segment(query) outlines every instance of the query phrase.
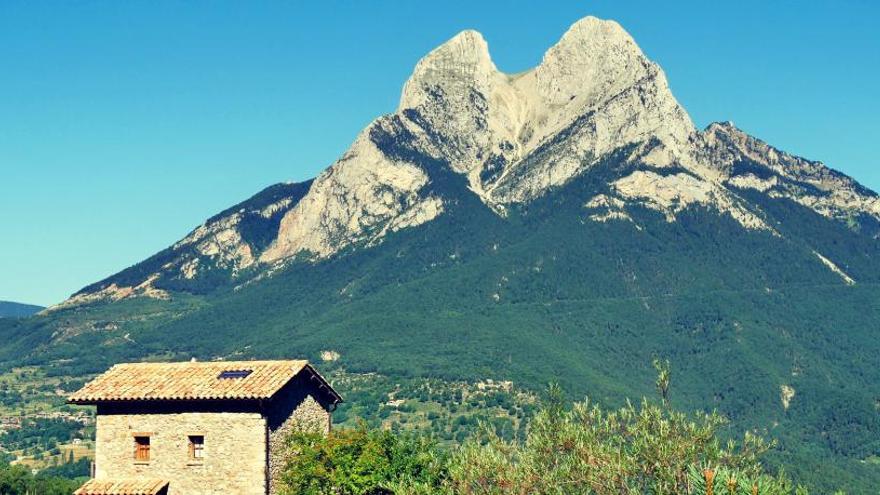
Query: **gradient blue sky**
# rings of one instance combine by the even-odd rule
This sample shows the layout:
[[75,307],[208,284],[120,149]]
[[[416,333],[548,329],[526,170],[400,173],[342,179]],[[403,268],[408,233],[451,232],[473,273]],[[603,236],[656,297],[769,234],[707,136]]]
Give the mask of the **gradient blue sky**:
[[825,162],[876,190],[880,187],[875,151],[880,139],[880,36],[876,26],[880,1],[740,2],[594,1],[548,4],[544,2],[238,2],[49,2],[5,0],[0,7],[0,298],[43,304],[57,303],[75,290],[134,263],[171,244],[213,214],[276,182],[309,179],[332,162],[372,118],[395,109],[403,83],[420,56],[466,27],[483,32],[498,68],[513,73],[535,65],[572,22],[587,15],[616,19],[633,35],[644,51],[666,70],[673,91],[699,127],[725,119],[781,148]]

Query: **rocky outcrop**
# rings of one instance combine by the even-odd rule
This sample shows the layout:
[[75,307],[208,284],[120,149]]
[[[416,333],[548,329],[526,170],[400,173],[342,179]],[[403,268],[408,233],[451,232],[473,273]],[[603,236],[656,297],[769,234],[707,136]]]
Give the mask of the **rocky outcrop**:
[[259,257],[277,236],[281,220],[286,212],[295,207],[310,188],[312,180],[298,184],[288,183],[271,186],[251,198],[228,209],[209,219],[171,247],[131,267],[81,290],[65,301],[46,310],[50,312],[71,306],[101,301],[116,301],[137,297],[150,297],[156,299],[170,298],[169,287],[182,290],[200,291],[202,280],[218,273],[232,281],[252,270]]
[[639,170],[614,182],[612,187],[619,195],[627,200],[662,212],[668,222],[676,221],[676,214],[692,205],[699,205],[714,209],[721,213],[728,214],[745,228],[773,231],[764,221],[745,206],[744,202],[731,194],[721,186],[684,173],[661,175],[653,172]]
[[863,187],[850,177],[827,167],[820,162],[807,160],[779,150],[737,128],[730,122],[711,124],[700,136],[701,158],[723,172],[726,184],[735,188],[755,189],[777,198],[788,198],[829,218],[843,220],[862,213],[880,220],[880,197],[875,193]]
[[416,165],[390,157],[380,151],[371,137],[372,132],[387,123],[381,118],[360,135],[352,147],[342,158],[316,179],[310,191],[297,206],[286,213],[281,221],[277,238],[261,257],[264,262],[278,261],[301,253],[324,258],[345,247],[359,242],[375,240],[388,231],[420,224],[435,218],[443,209],[440,198],[421,196],[420,191],[428,182],[428,175]]

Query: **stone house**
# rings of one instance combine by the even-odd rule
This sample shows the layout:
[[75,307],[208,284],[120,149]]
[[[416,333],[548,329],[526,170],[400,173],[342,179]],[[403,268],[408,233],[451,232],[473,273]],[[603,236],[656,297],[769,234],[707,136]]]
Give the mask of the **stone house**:
[[343,399],[307,361],[276,361],[149,363],[117,364],[68,398],[71,404],[96,406],[96,454],[93,478],[76,491],[76,495],[144,494],[150,495],[264,495],[277,493],[277,477],[285,462],[284,437],[295,428],[329,433],[331,425],[331,413]]

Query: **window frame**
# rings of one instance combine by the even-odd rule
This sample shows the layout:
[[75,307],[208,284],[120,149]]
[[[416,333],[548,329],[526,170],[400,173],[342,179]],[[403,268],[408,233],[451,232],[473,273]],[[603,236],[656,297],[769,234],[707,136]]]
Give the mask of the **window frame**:
[[[152,433],[146,432],[134,432],[132,435],[134,446],[133,459],[136,464],[149,464],[152,459],[151,444],[152,446]],[[146,442],[143,442],[142,439],[146,439]]]
[[[205,455],[206,437],[204,433],[192,433],[187,434],[188,456],[189,461],[196,464],[204,462],[206,456]],[[196,442],[195,439],[200,439],[202,442]]]

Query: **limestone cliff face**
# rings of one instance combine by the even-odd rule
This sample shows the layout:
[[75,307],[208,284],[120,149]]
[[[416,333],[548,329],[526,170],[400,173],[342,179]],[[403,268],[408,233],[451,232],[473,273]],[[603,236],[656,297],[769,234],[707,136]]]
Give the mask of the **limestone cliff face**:
[[[317,261],[351,248],[367,248],[381,242],[388,233],[421,225],[445,214],[449,200],[431,188],[432,176],[426,162],[464,177],[469,189],[489,208],[503,217],[510,208],[535,200],[605,162],[613,154],[627,149],[621,168],[625,175],[612,179],[605,192],[583,200],[587,218],[596,221],[632,221],[628,208],[653,208],[673,223],[682,211],[695,205],[731,217],[745,229],[766,231],[779,236],[758,203],[745,199],[748,191],[791,200],[835,221],[850,222],[862,217],[880,220],[880,198],[851,179],[818,163],[784,153],[726,123],[698,131],[671,92],[662,68],[646,58],[630,35],[616,22],[587,17],[575,23],[545,54],[539,66],[520,74],[504,74],[492,62],[488,44],[477,31],[463,31],[422,58],[404,85],[397,112],[378,118],[359,134],[347,152],[305,188],[227,212],[205,223],[145,267],[131,269],[85,289],[69,303],[136,296],[166,297],[166,292],[155,288],[173,280],[194,280],[220,271],[237,283],[243,273],[264,277],[294,260]],[[254,214],[267,220],[254,241]]]
[[880,200],[876,193],[867,189],[848,176],[827,167],[820,162],[807,160],[777,149],[737,128],[730,122],[711,124],[700,136],[700,151],[703,155],[702,159],[722,171],[723,179],[729,187],[758,190],[771,196],[791,199],[831,219],[843,220],[861,214],[880,219]]
[[671,94],[662,70],[644,56],[632,38],[615,22],[586,18],[573,26],[545,55],[540,66],[515,79],[515,85],[530,96],[529,117],[524,125],[521,156],[491,185],[492,199],[501,202],[522,202],[542,195],[548,188],[561,185],[598,162],[606,155],[626,145],[655,141],[654,145],[669,150],[661,164],[666,165],[681,159],[694,128],[687,114]]
[[304,252],[325,257],[349,245],[364,241],[375,241],[391,229],[414,226],[431,220],[443,212],[443,199],[419,194],[428,181],[428,175],[416,165],[382,151],[373,138],[377,129],[406,141],[407,146],[447,164],[452,170],[466,176],[471,188],[489,206],[501,212],[507,204],[527,201],[581,173],[609,153],[628,144],[652,141],[665,151],[653,159],[663,166],[684,158],[695,129],[684,110],[671,95],[663,71],[645,57],[631,37],[615,22],[588,17],[576,23],[546,54],[538,67],[516,76],[500,72],[492,61],[487,43],[476,31],[464,31],[422,58],[404,87],[397,113],[376,120],[361,134],[346,154],[317,179],[307,197],[284,217],[277,242],[261,258],[263,262],[277,261]]
[[257,259],[277,237],[281,220],[289,210],[295,207],[311,187],[312,181],[297,184],[277,184],[262,191],[253,197],[226,210],[207,220],[175,244],[151,257],[108,278],[86,287],[61,304],[50,307],[47,312],[75,305],[103,301],[116,301],[140,296],[162,299],[169,298],[169,289],[203,290],[200,286],[215,283],[218,278],[235,282],[246,273],[258,272]]
[[261,257],[264,262],[278,261],[302,253],[312,256],[326,257],[351,244],[378,239],[388,231],[415,225],[431,220],[442,212],[442,202],[439,198],[422,196],[418,192],[428,183],[428,177],[418,166],[383,154],[370,137],[370,132],[386,123],[381,119],[372,124],[356,141],[349,151],[338,161],[316,179],[310,191],[297,206],[286,213],[281,222],[277,239]]

